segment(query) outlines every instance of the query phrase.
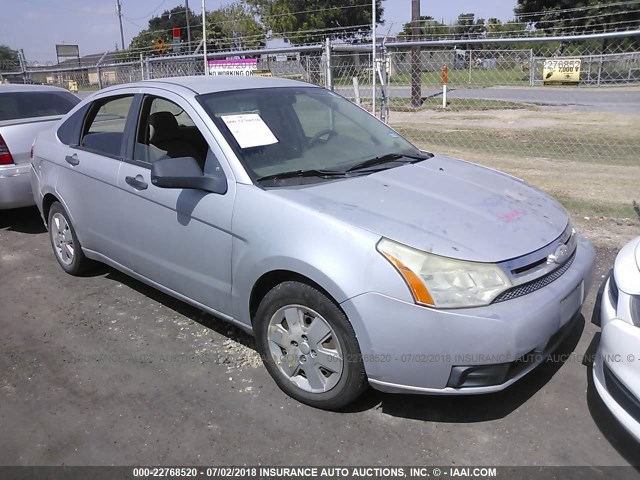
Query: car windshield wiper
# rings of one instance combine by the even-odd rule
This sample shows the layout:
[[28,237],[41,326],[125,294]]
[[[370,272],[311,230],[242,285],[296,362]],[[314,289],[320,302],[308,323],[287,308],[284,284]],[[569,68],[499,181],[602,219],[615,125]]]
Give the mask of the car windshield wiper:
[[285,179],[294,178],[314,177],[323,178],[343,177],[348,176],[348,172],[335,170],[327,170],[312,169],[308,170],[303,170],[287,171],[257,178],[256,181],[260,182],[264,181]]
[[279,173],[264,176],[256,179],[257,182],[296,178],[303,178],[314,177],[328,179],[328,178],[347,177],[359,170],[363,170],[376,165],[393,162],[406,158],[402,163],[414,163],[431,158],[434,154],[419,154],[415,155],[409,154],[392,153],[366,160],[353,166],[346,170],[326,170],[320,169],[298,170],[287,171]]
[[405,158],[410,160],[404,160],[403,163],[414,163],[432,158],[433,154],[418,154],[416,155],[410,154],[392,153],[376,157],[366,160],[355,165],[346,170],[346,172],[351,172],[366,169],[381,164],[395,162]]

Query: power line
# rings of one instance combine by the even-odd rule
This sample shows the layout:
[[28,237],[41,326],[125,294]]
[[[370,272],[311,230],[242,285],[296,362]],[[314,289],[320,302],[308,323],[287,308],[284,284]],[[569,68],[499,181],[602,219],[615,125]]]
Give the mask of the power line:
[[[155,13],[165,4],[167,0],[162,0],[160,4],[150,12],[149,13],[142,16],[133,18],[132,20],[140,20],[148,18]],[[187,9],[183,10],[186,11],[186,10]]]
[[[639,13],[640,9],[630,10],[597,14],[578,17],[568,17],[567,20],[575,21],[578,20],[584,20],[600,18],[614,16],[618,16]],[[438,20],[427,20],[423,19],[418,21],[424,25],[431,25],[438,28],[454,28],[460,25],[458,24],[443,24],[436,21]],[[532,22],[525,22],[511,21],[501,23],[501,25],[528,25]],[[544,13],[556,13],[556,10],[549,10]],[[468,26],[477,25],[475,24],[471,24]]]
[[566,13],[578,11],[597,9],[608,8],[618,6],[628,5],[640,3],[640,0],[632,0],[628,1],[623,1],[612,3],[605,3],[592,5],[588,5],[583,7],[577,7],[562,9],[546,9],[541,11],[533,12],[529,12],[515,15],[518,17],[532,17],[536,16],[543,15],[550,12],[559,13]]
[[[306,13],[313,13],[328,10],[326,9],[309,9],[305,10],[301,10],[273,15],[266,15],[259,18],[276,18],[286,16],[296,15]],[[132,21],[132,19],[123,15],[124,19],[136,27],[143,29],[144,30],[137,34],[150,35],[156,33],[164,33],[171,32],[173,28],[165,29],[147,30],[142,26]],[[332,9],[339,9],[341,10],[353,8],[369,7],[369,4],[359,4],[355,5],[351,5],[338,7],[329,7]],[[329,29],[352,28],[357,27],[361,28],[371,26],[368,24],[344,27],[324,27]],[[297,31],[285,32],[273,32],[278,34],[314,31],[319,31],[324,29],[316,29],[312,30]],[[237,22],[237,20],[224,20],[222,21],[214,22],[218,25]],[[198,24],[190,25],[193,27],[201,26],[202,22]],[[173,12],[174,13],[183,12],[187,9]],[[186,27],[175,27],[181,29],[186,29]]]
[[[576,34],[584,33],[586,31],[592,31],[604,29],[611,32],[634,30],[638,27],[638,22],[634,20],[624,20],[622,21],[603,23],[590,28],[586,28],[581,26],[567,27],[553,27],[545,29],[531,30],[516,30],[496,31],[471,32],[424,34],[420,36],[435,40],[442,39],[458,39],[462,40],[474,38],[482,38],[486,39],[495,38],[522,38],[529,37],[536,38],[561,34],[569,38],[573,35],[566,35],[566,33],[572,31]],[[405,39],[412,40],[412,35],[399,35],[401,41]],[[491,34],[498,35],[500,37],[492,37]],[[622,27],[608,29],[608,27]]]

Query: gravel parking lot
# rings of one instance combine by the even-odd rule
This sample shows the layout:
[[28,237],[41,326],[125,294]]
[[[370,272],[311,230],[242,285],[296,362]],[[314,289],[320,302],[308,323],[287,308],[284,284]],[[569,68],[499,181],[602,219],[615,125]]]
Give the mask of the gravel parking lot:
[[600,330],[592,322],[596,291],[614,261],[616,249],[598,246],[596,276],[576,332],[561,347],[553,362],[548,362],[513,387],[499,394],[455,398],[391,395],[370,391],[347,413],[331,413],[300,405],[279,390],[260,363],[250,337],[214,318],[106,267],[89,277],[77,278],[65,274],[55,262],[44,228],[35,208],[0,213],[0,298],[1,302],[0,371],[0,464],[39,465],[227,464],[372,465],[640,465],[640,449],[604,409],[593,387],[586,364]]

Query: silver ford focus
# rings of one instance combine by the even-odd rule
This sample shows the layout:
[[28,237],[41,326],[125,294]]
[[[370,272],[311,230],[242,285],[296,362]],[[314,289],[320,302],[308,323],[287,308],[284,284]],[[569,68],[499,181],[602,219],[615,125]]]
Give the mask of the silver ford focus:
[[550,196],[514,177],[464,161],[419,150],[399,134],[338,94],[300,82],[271,78],[193,77],[149,81],[101,90],[75,107],[56,128],[37,136],[32,163],[32,190],[49,231],[55,257],[66,273],[81,274],[98,260],[254,334],[264,365],[282,390],[306,404],[336,410],[355,400],[369,384],[382,391],[434,394],[476,394],[503,390],[537,366],[570,331],[588,290],[595,251],[587,239],[576,233],[565,210]]

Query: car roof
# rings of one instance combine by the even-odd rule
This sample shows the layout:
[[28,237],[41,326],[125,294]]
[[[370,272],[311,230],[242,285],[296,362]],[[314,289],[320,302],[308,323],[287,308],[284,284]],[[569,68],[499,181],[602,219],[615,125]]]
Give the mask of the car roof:
[[125,87],[149,87],[153,86],[165,88],[169,85],[186,88],[197,94],[203,94],[224,91],[240,90],[260,88],[287,87],[310,87],[319,88],[314,85],[299,81],[272,77],[248,76],[211,75],[207,76],[195,76],[173,77],[143,81],[125,85],[119,85],[104,90],[119,89]]
[[0,84],[0,93],[28,92],[55,91],[59,92],[61,91],[68,92],[68,90],[58,87],[46,85],[39,85],[17,84]]

